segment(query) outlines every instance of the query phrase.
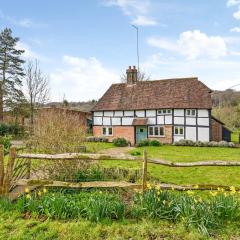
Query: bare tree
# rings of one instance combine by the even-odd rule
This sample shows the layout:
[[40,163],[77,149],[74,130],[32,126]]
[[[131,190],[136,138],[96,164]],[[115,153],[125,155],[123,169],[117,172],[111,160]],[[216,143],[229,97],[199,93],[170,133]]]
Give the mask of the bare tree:
[[[148,75],[144,72],[140,70],[139,70],[137,74],[138,74],[137,77],[138,81],[148,81],[150,80],[150,76]],[[122,83],[126,83],[127,81],[127,74],[125,73],[121,75],[121,79]]]
[[27,94],[27,98],[29,103],[30,109],[30,117],[31,123],[33,126],[34,118],[34,109],[39,106],[46,103],[49,99],[50,94],[49,81],[48,77],[43,74],[39,66],[39,64],[37,60],[30,60],[27,66],[25,71],[26,76]]

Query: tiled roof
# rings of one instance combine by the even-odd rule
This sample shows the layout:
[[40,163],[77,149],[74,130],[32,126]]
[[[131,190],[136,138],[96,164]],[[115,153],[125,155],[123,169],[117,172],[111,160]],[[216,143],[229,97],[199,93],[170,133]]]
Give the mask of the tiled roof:
[[133,125],[138,126],[142,126],[147,125],[148,119],[146,118],[134,118],[132,124]]
[[207,109],[211,109],[212,105],[211,96],[211,90],[205,85],[196,78],[181,78],[177,79],[172,79],[149,81],[142,81],[135,84],[119,83],[121,84],[113,84],[102,97],[93,109],[93,111],[108,110],[125,110],[169,108],[197,108],[199,109],[203,108]]

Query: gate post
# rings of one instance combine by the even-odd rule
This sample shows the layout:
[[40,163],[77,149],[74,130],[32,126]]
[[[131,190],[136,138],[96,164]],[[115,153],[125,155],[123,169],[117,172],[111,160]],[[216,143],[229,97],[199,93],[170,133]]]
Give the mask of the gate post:
[[147,153],[146,149],[144,149],[143,158],[143,172],[142,187],[142,188],[143,193],[146,189],[147,185]]
[[4,194],[8,194],[10,189],[10,185],[12,178],[14,164],[16,157],[16,149],[15,147],[11,147],[10,150],[9,154],[9,158],[6,171],[3,182],[3,192]]
[[4,172],[4,146],[2,145],[0,145],[0,196],[3,192],[3,188]]

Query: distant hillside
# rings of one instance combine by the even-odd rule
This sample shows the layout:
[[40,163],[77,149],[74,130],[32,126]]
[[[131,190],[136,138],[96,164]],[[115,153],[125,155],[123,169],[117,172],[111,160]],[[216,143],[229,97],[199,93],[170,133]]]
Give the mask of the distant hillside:
[[46,106],[52,106],[61,107],[66,106],[72,109],[75,109],[80,110],[86,112],[87,112],[91,111],[94,106],[95,106],[97,102],[96,100],[91,100],[93,101],[81,102],[65,102],[64,104],[61,102],[51,102],[45,105]]
[[230,90],[220,91],[215,91],[212,93],[213,107],[213,115],[225,123],[227,127],[233,130],[240,129],[240,91],[231,90],[229,89]]

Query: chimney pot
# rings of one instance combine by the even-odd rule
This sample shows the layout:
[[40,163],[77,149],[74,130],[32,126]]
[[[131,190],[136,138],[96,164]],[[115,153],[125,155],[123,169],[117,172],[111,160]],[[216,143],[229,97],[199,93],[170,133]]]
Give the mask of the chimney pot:
[[137,71],[136,66],[132,66],[134,67],[132,69],[130,65],[126,72],[127,76],[127,84],[136,84],[137,82],[137,75],[138,75]]

